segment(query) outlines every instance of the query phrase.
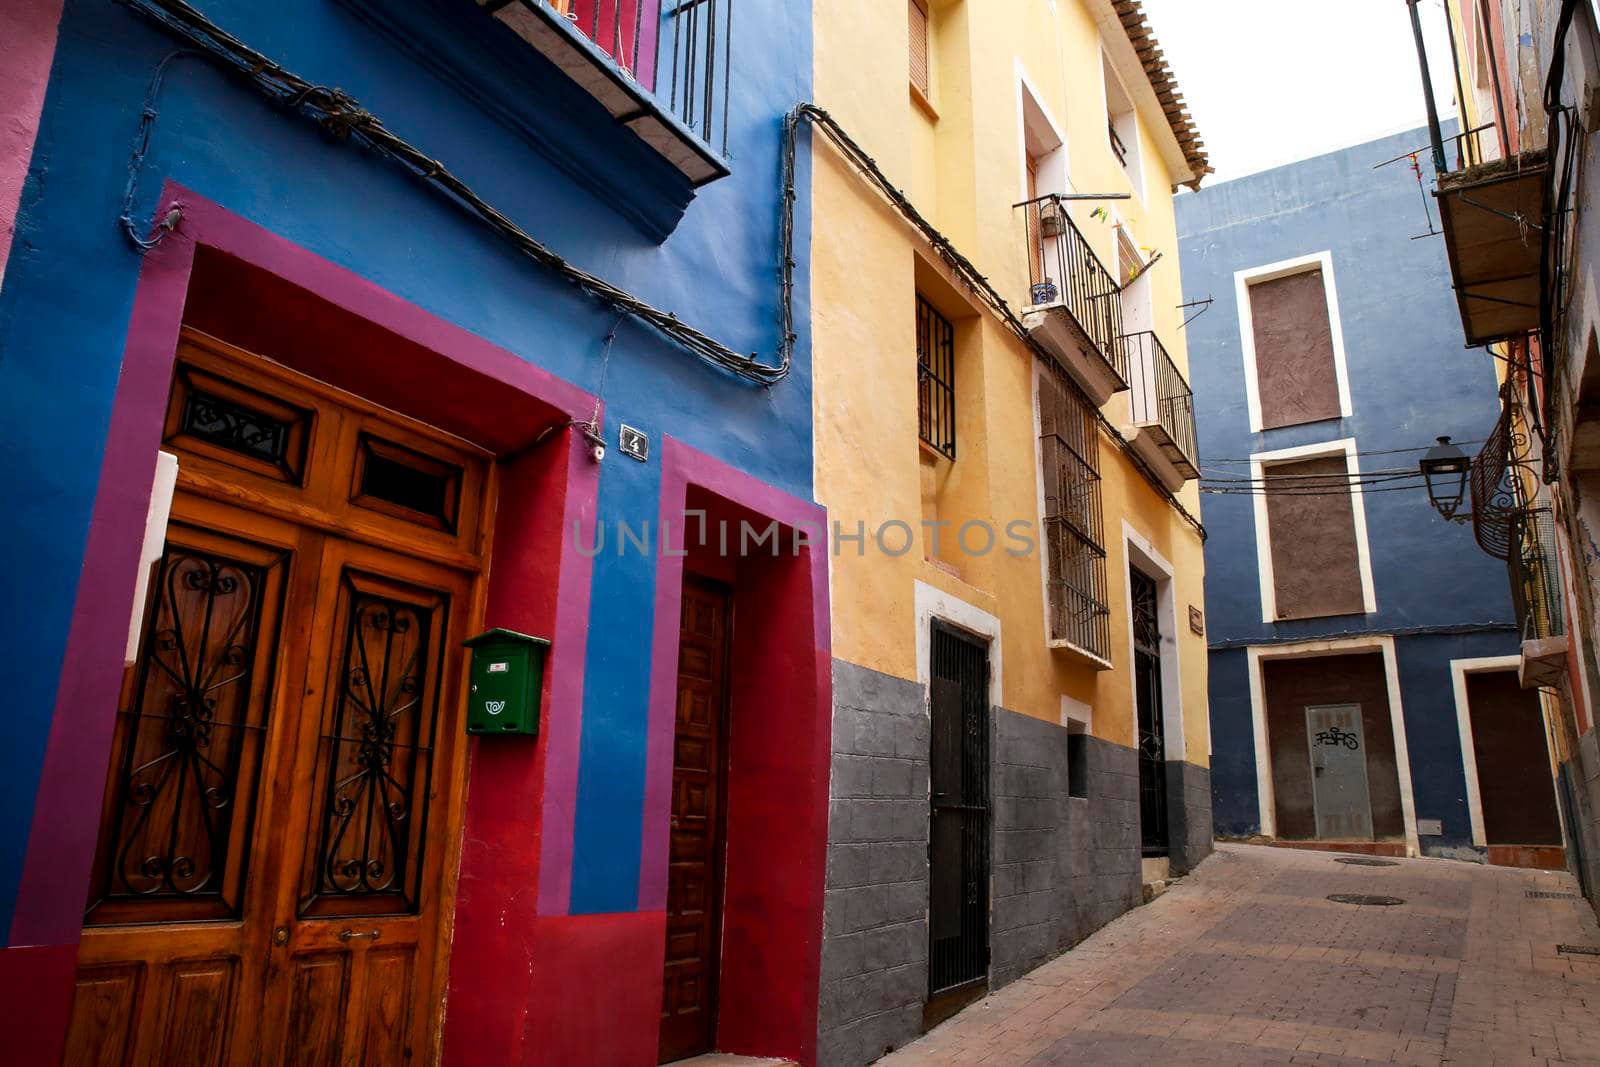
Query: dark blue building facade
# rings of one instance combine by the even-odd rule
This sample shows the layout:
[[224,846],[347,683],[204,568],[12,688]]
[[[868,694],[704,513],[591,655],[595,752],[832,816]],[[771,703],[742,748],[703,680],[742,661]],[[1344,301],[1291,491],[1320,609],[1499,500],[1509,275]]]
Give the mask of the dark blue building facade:
[[[1471,726],[1497,698],[1537,718],[1537,699],[1479,691],[1515,671],[1518,645],[1504,567],[1476,546],[1470,527],[1440,518],[1415,473],[1423,452],[1440,434],[1470,444],[1498,413],[1497,380],[1480,355],[1463,349],[1443,243],[1432,235],[1416,176],[1406,160],[1374,169],[1427,143],[1426,130],[1416,130],[1206,188],[1177,200],[1186,299],[1215,302],[1186,328],[1204,471],[1213,794],[1217,835],[1344,843],[1398,853],[1482,857],[1495,838],[1491,784],[1478,782],[1486,738],[1472,752]],[[1331,784],[1347,767],[1318,750],[1350,733],[1365,750],[1349,768],[1353,787]],[[1329,723],[1355,708],[1344,728]]]
[[[804,547],[741,560],[699,548],[719,521],[821,530],[813,499],[808,321],[809,138],[784,120],[811,93],[811,6],[774,0],[283,1],[65,0],[18,19],[0,117],[33,136],[0,144],[25,173],[0,282],[0,432],[6,705],[0,791],[0,982],[11,1062],[48,1063],[121,1047],[133,1058],[182,1058],[173,1041],[205,1040],[211,1062],[244,1062],[263,1041],[323,1041],[327,1062],[652,1063],[670,1046],[662,1005],[677,1003],[680,1046],[811,1060],[815,1044],[830,712],[825,549]],[[693,583],[722,628],[721,701],[738,747],[724,751],[715,847],[679,832],[701,795],[685,784],[679,636],[702,624],[683,596]],[[536,737],[466,737],[466,637],[496,626],[548,640]],[[162,451],[178,456],[165,551],[141,555]],[[206,629],[243,590],[253,597],[225,638]],[[382,683],[368,657],[381,630],[393,670]],[[129,617],[145,634],[123,676]],[[199,921],[187,949],[158,931]],[[150,573],[148,608],[133,601],[141,569]],[[334,665],[322,704],[318,649]]]

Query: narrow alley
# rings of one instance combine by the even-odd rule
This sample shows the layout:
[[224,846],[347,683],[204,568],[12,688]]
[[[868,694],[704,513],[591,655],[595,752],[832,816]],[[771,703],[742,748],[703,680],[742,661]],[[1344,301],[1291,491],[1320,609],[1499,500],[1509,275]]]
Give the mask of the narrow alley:
[[[1509,869],[1431,859],[1373,862],[1370,858],[1262,846],[1219,845],[1217,853],[1151,905],[1130,912],[1076,947],[880,1062],[888,1067],[962,1065],[1171,1064],[1445,1064],[1498,1065],[1600,1063],[1600,956],[1563,952],[1558,946],[1600,947],[1595,918],[1568,873]],[[1397,906],[1354,906],[1327,899],[1336,893],[1399,897]]]

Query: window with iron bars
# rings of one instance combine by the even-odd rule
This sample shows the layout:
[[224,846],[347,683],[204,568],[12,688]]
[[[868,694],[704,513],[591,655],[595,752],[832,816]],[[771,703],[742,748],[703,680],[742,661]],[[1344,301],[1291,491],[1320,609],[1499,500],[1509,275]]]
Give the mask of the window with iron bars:
[[916,302],[916,337],[918,368],[918,407],[920,440],[953,461],[956,457],[956,435],[954,401],[954,327],[919,293]]
[[1050,367],[1041,369],[1039,391],[1040,458],[1044,488],[1044,547],[1047,558],[1049,638],[1053,644],[1065,644],[1105,661],[1110,659],[1108,588],[1096,427],[1090,407],[1077,389]]

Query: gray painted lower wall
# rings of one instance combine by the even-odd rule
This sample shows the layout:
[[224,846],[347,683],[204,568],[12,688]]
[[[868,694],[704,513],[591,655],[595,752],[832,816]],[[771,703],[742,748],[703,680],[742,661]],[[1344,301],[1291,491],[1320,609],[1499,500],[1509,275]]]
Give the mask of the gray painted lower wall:
[[[919,1036],[927,987],[928,810],[930,725],[924,689],[920,684],[834,660],[833,752],[818,1057],[819,1067],[860,1067]],[[1137,755],[1132,749],[1086,737],[1084,798],[1070,796],[1068,731],[1052,723],[996,707],[992,725],[991,990],[1008,984],[1142,901]],[[1173,863],[1186,869],[1210,851],[1210,781],[1204,768],[1174,764],[1169,767],[1174,814]]]
[[834,722],[818,1056],[820,1067],[858,1067],[915,1038],[921,1031],[922,1008],[927,988],[927,933],[930,722],[922,685],[835,660],[833,674]]
[[1170,855],[1172,874],[1177,875],[1187,873],[1213,851],[1213,808],[1209,770],[1186,762],[1168,761],[1167,768]]

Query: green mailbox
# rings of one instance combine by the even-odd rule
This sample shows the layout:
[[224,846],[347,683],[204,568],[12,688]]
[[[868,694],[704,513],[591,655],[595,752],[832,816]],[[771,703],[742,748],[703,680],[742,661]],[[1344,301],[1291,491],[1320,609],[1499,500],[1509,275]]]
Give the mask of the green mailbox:
[[463,641],[463,645],[472,650],[467,728],[468,734],[502,734],[537,736],[544,667],[550,641],[504,629],[492,629]]

